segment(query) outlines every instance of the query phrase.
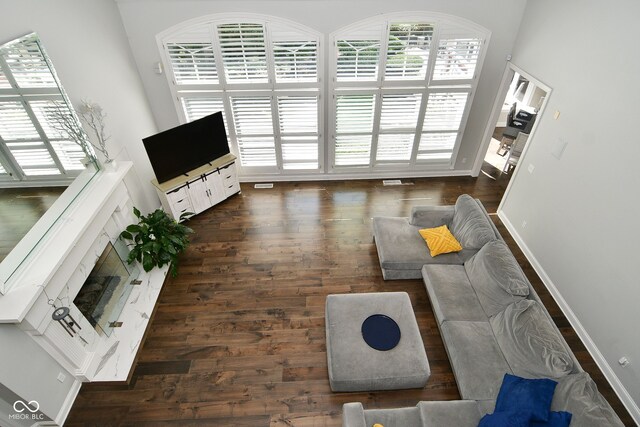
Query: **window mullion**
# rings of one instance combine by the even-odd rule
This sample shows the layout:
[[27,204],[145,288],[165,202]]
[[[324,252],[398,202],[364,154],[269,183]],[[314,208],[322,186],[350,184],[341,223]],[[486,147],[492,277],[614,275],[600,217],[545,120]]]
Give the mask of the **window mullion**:
[[18,180],[25,180],[26,176],[16,160],[7,146],[5,142],[0,135],[0,158],[4,159],[3,165],[6,171],[10,172],[15,174],[14,178]]
[[227,78],[222,57],[222,52],[220,48],[220,42],[218,34],[217,24],[211,24],[209,30],[212,43],[212,48],[214,56],[214,60],[216,65],[216,69],[219,70],[218,75],[218,79],[219,83],[224,91],[227,87]]
[[380,45],[379,63],[378,80],[378,87],[382,88],[385,82],[385,76],[386,66],[388,51],[388,43],[390,26],[390,22],[386,20],[384,28],[384,32],[381,38]]
[[380,90],[374,92],[374,116],[372,136],[371,143],[371,148],[369,166],[370,169],[374,167],[376,159],[378,140],[380,129],[381,108],[382,104],[382,94]]
[[281,138],[280,128],[279,111],[277,103],[277,98],[275,94],[271,91],[271,101],[272,119],[274,136],[274,140],[276,159],[276,166],[280,172],[283,170],[283,160]]
[[425,88],[422,92],[421,106],[420,106],[414,139],[410,160],[411,167],[415,166],[420,141],[421,137],[425,115],[428,102],[428,89]]
[[263,26],[263,31],[265,48],[267,67],[268,84],[273,92],[276,79],[275,78],[275,61],[273,52],[274,48],[270,31],[270,26],[266,22]]
[[431,42],[428,59],[425,84],[428,88],[430,86],[433,78],[433,75],[437,58],[438,49],[439,45],[440,23],[437,22],[434,29]]

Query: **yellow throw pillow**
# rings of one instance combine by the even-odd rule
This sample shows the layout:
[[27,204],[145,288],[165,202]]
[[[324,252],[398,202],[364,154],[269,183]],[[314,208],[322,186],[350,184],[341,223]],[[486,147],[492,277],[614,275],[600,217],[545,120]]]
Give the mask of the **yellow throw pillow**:
[[425,241],[430,251],[431,256],[434,257],[440,254],[462,251],[462,247],[460,244],[452,234],[446,225],[443,225],[438,227],[418,230]]

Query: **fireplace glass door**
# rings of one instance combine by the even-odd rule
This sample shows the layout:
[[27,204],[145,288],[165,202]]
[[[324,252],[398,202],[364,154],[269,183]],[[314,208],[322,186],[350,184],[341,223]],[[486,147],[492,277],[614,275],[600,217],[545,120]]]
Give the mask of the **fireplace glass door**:
[[[109,243],[99,258],[83,286],[74,300],[74,304],[93,326],[97,331],[110,336],[126,303],[134,285],[132,283],[138,276],[139,271],[136,264],[129,265],[120,257],[127,254],[126,248],[119,250],[113,244]],[[122,243],[117,241],[116,246]]]

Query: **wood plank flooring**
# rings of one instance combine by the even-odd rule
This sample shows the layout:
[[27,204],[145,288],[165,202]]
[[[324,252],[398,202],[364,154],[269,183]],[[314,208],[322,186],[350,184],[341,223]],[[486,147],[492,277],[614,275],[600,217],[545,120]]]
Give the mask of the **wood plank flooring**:
[[[189,224],[195,230],[190,247],[182,257],[178,276],[167,280],[129,385],[84,384],[68,418],[68,426],[93,425],[146,426],[174,425],[340,427],[341,407],[344,402],[362,401],[366,408],[413,406],[420,400],[447,400],[460,398],[447,356],[423,285],[420,280],[386,281],[382,279],[371,231],[371,216],[407,216],[412,206],[453,204],[460,193],[468,193],[481,199],[490,213],[495,212],[509,179],[485,164],[485,173],[476,179],[468,177],[402,180],[413,185],[383,187],[381,181],[276,183],[273,189],[255,190],[251,184],[242,184],[242,193],[192,219]],[[334,293],[392,291],[403,291],[410,295],[433,373],[425,389],[361,393],[332,393],[328,384],[324,320],[325,295]],[[628,425],[634,425],[563,316],[496,216],[492,216],[586,370],[594,376],[601,390]]]

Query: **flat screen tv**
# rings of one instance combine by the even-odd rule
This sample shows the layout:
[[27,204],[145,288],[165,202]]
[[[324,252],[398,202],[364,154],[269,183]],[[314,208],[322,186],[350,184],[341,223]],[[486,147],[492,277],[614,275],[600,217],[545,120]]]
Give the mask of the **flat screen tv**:
[[143,139],[144,145],[158,182],[162,183],[208,163],[230,152],[222,114],[221,112],[217,112],[186,124],[184,124]]

